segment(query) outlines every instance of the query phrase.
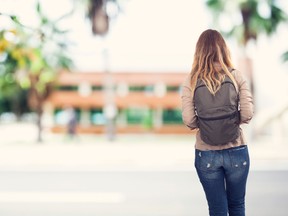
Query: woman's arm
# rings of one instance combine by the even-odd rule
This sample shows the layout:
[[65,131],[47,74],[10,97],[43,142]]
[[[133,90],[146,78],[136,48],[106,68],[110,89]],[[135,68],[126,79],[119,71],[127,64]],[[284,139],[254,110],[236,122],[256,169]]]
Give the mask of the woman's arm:
[[235,78],[237,83],[239,87],[239,91],[240,107],[240,124],[246,123],[247,124],[252,119],[254,112],[253,98],[248,86],[246,79],[244,77],[240,71],[235,70]]
[[185,125],[191,129],[195,129],[198,127],[197,124],[197,118],[195,114],[194,102],[193,101],[193,95],[190,86],[190,76],[187,77],[189,78],[187,78],[182,86],[181,98],[182,108],[182,119]]

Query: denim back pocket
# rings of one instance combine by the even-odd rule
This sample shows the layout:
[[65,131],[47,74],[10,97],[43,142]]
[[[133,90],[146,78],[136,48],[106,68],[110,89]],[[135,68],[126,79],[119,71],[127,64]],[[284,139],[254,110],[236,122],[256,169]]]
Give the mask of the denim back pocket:
[[237,168],[246,167],[250,165],[250,162],[248,150],[247,146],[243,146],[233,149],[229,150],[229,154],[231,162],[231,166],[235,168]]
[[215,151],[201,151],[196,149],[195,152],[195,166],[197,169],[204,170],[212,169],[214,167],[214,163]]

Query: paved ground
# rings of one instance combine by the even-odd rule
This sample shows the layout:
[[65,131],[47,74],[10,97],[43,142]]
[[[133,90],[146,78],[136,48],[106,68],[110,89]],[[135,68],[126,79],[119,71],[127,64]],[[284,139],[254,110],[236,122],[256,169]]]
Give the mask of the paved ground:
[[[115,142],[108,142],[105,137],[100,135],[88,136],[80,136],[75,140],[69,140],[63,136],[56,136],[46,133],[44,137],[45,142],[41,144],[34,143],[35,129],[32,125],[0,125],[1,136],[0,141],[0,216],[7,216],[91,216],[182,216],[190,215],[201,216],[207,215],[206,201],[200,184],[194,170],[194,137],[181,135],[155,136],[150,134],[118,136]],[[286,216],[288,211],[287,203],[288,197],[287,183],[288,179],[288,143],[278,138],[263,137],[249,142],[249,148],[251,160],[251,170],[248,183],[247,208],[247,215],[258,216]]]
[[[0,172],[0,216],[99,216],[188,216],[192,215],[199,216],[204,216],[208,215],[205,197],[195,172],[175,171],[140,172],[136,171],[130,172],[60,172]],[[288,171],[251,171],[249,178],[247,191],[247,215],[256,216],[286,216],[288,209],[287,205],[288,195],[287,183],[288,179]]]
[[[63,136],[56,136],[46,135],[44,143],[38,144],[34,142],[33,133],[22,134],[10,132],[9,138],[4,139],[0,137],[0,170],[13,170],[17,171],[26,170],[52,171],[59,170],[83,171],[120,170],[179,170],[192,171],[194,158],[194,137],[185,135],[162,135],[156,136],[148,134],[138,135],[122,135],[117,137],[116,141],[109,143],[103,135],[85,136],[80,136],[75,140],[68,140]],[[288,142],[285,144],[274,143],[268,139],[263,138],[249,143],[249,148],[251,160],[251,169],[258,170],[288,170]]]

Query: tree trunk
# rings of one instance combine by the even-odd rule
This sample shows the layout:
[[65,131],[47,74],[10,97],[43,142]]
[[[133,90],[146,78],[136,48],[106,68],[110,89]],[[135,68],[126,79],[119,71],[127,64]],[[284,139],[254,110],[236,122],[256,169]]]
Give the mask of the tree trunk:
[[40,107],[38,107],[37,112],[37,121],[36,123],[38,132],[37,133],[37,141],[38,143],[42,143],[43,139],[42,138],[42,115],[43,113],[42,106]]
[[21,110],[20,106],[21,107],[19,100],[20,102],[20,98],[13,98],[12,101],[12,110],[13,112],[16,116],[16,121],[19,122],[20,122],[21,118],[21,114],[22,114]]
[[37,142],[40,143],[43,141],[42,138],[42,123],[43,105],[45,97],[42,93],[37,90],[37,88],[36,88],[39,77],[37,76],[32,76],[31,74],[30,79],[31,83],[31,87],[29,93],[29,104],[32,109],[35,110],[35,111],[37,115],[36,125],[37,129]]

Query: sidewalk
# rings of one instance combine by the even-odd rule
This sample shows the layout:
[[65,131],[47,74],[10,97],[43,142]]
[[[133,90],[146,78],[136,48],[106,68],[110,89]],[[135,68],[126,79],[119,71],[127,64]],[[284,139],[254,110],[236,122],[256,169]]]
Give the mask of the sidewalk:
[[[108,142],[104,135],[80,135],[77,140],[68,141],[63,135],[56,135],[46,134],[44,143],[38,144],[34,142],[34,134],[29,127],[24,128],[19,125],[19,129],[14,127],[14,138],[12,130],[6,129],[3,134],[9,135],[0,140],[0,170],[3,171],[194,171],[194,137],[187,135],[153,135],[149,134],[137,135],[118,135],[117,139],[113,142]],[[274,147],[270,140],[266,138],[249,144],[251,163],[251,170],[288,170],[288,145],[280,144]]]

